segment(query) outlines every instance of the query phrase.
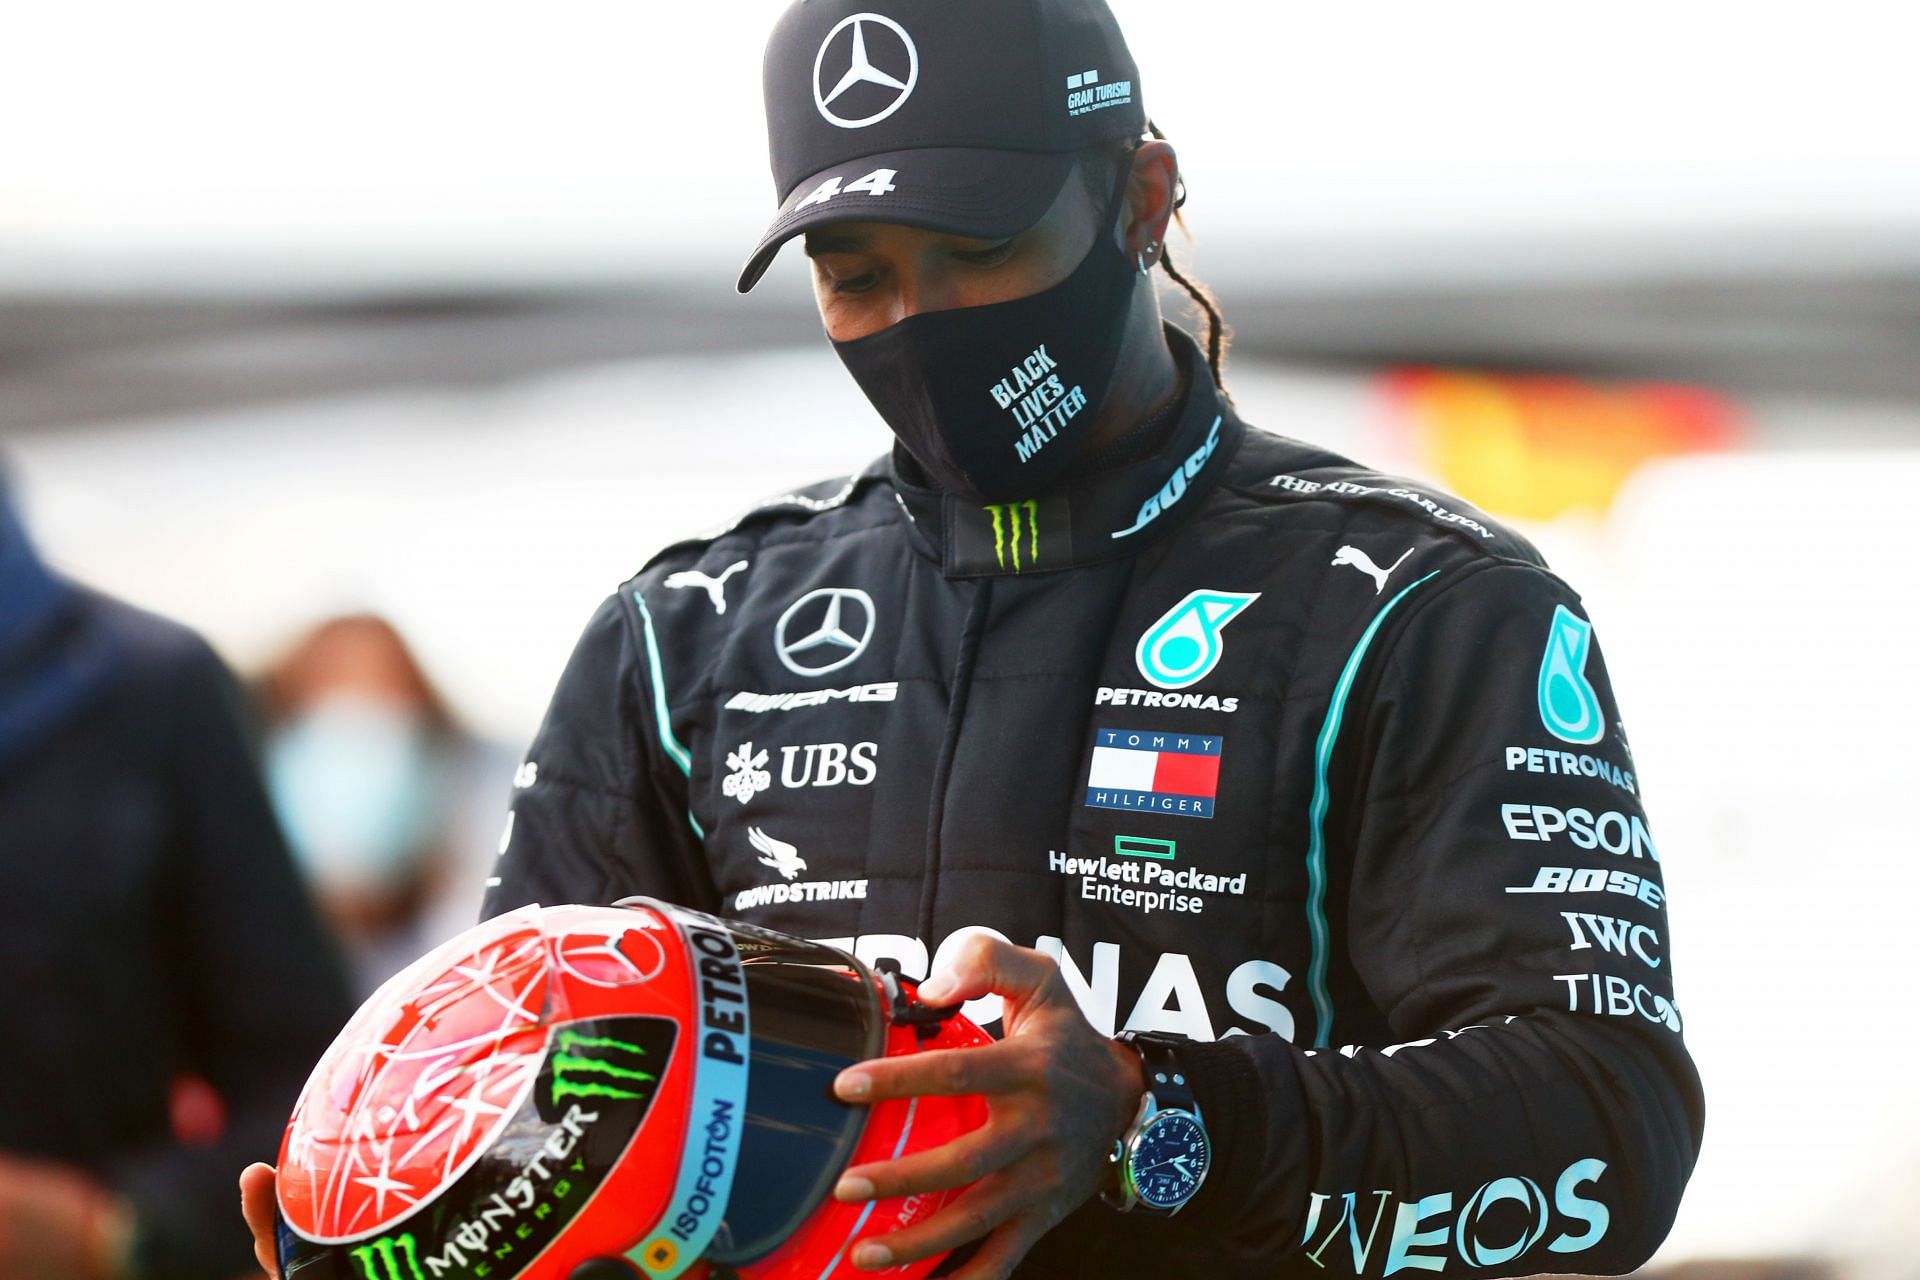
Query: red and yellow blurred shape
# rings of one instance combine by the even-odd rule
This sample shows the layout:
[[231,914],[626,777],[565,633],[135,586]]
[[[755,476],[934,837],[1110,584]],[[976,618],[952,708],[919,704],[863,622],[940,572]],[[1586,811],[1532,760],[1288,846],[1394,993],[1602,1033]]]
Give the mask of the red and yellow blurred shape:
[[1496,374],[1444,369],[1402,369],[1385,374],[1384,383],[1394,444],[1450,489],[1490,513],[1526,519],[1551,519],[1574,511],[1605,512],[1634,471],[1658,458],[1732,448],[1738,443],[1738,411],[1730,400],[1706,389],[1678,384],[1602,384],[1569,376]]

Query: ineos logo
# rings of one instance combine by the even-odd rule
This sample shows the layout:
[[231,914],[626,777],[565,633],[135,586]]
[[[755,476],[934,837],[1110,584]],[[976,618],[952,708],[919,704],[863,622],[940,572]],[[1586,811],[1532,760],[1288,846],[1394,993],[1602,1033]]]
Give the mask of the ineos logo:
[[777,622],[775,640],[776,653],[786,668],[797,675],[812,676],[835,671],[855,661],[866,649],[874,632],[876,613],[872,599],[862,590],[847,588],[823,588],[808,593],[790,605]]
[[[835,126],[850,129],[864,128],[892,116],[906,101],[915,89],[919,70],[917,48],[906,30],[892,19],[873,13],[858,13],[845,18],[828,33],[817,54],[813,74],[814,101],[822,117]],[[863,117],[849,118],[838,114],[832,105],[857,86],[868,83],[894,92],[888,104]],[[823,75],[830,65],[834,70],[845,67],[828,91]],[[881,52],[880,63],[873,61],[868,42],[869,32],[878,35],[873,47]],[[843,40],[842,33],[851,29],[851,35]]]

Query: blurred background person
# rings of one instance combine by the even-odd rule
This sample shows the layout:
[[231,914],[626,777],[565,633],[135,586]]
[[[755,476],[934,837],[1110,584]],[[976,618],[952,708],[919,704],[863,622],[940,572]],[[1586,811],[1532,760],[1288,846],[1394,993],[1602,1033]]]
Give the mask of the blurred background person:
[[243,1273],[251,1250],[233,1222],[232,1173],[247,1161],[275,1153],[290,1108],[313,1062],[350,1012],[343,975],[288,857],[243,738],[239,691],[215,654],[194,632],[63,579],[37,557],[0,486],[0,1057],[0,1275],[12,1280],[211,1280]]
[[314,626],[268,669],[259,683],[268,789],[294,852],[333,930],[347,951],[358,996],[365,996],[398,969],[477,919],[483,879],[494,852],[514,770],[513,753],[463,730],[394,625],[365,613],[332,617]]

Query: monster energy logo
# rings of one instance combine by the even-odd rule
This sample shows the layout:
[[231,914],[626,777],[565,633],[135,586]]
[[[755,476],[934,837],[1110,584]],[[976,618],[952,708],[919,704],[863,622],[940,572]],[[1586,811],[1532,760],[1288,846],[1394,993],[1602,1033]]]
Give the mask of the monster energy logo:
[[1029,541],[1028,566],[1038,563],[1039,554],[1038,505],[1033,499],[1017,503],[990,505],[984,508],[992,520],[996,564],[1003,570],[1010,567],[1016,573],[1022,572],[1021,544],[1023,533],[1023,512],[1026,535]]
[[[424,1280],[418,1261],[415,1238],[411,1233],[392,1237],[382,1237],[371,1244],[352,1250],[349,1255],[362,1267],[362,1280]],[[408,1274],[401,1271],[399,1253],[404,1253]]]
[[646,1084],[656,1080],[655,1074],[620,1064],[618,1058],[637,1059],[646,1056],[642,1046],[614,1038],[589,1036],[563,1029],[558,1035],[557,1050],[550,1062],[552,1076],[551,1097],[555,1104],[566,1098],[599,1098],[623,1100],[643,1100],[647,1094],[625,1086]]

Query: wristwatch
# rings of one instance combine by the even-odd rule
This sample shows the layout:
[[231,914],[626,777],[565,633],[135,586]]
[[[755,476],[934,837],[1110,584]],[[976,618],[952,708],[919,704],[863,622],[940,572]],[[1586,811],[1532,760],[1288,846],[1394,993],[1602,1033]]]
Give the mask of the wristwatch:
[[1110,1157],[1110,1175],[1102,1199],[1124,1212],[1136,1211],[1159,1216],[1172,1216],[1186,1206],[1200,1189],[1212,1162],[1210,1141],[1191,1088],[1177,1062],[1176,1048],[1186,1042],[1182,1037],[1150,1032],[1126,1032],[1117,1038],[1140,1054],[1147,1087],[1134,1120],[1116,1142]]

